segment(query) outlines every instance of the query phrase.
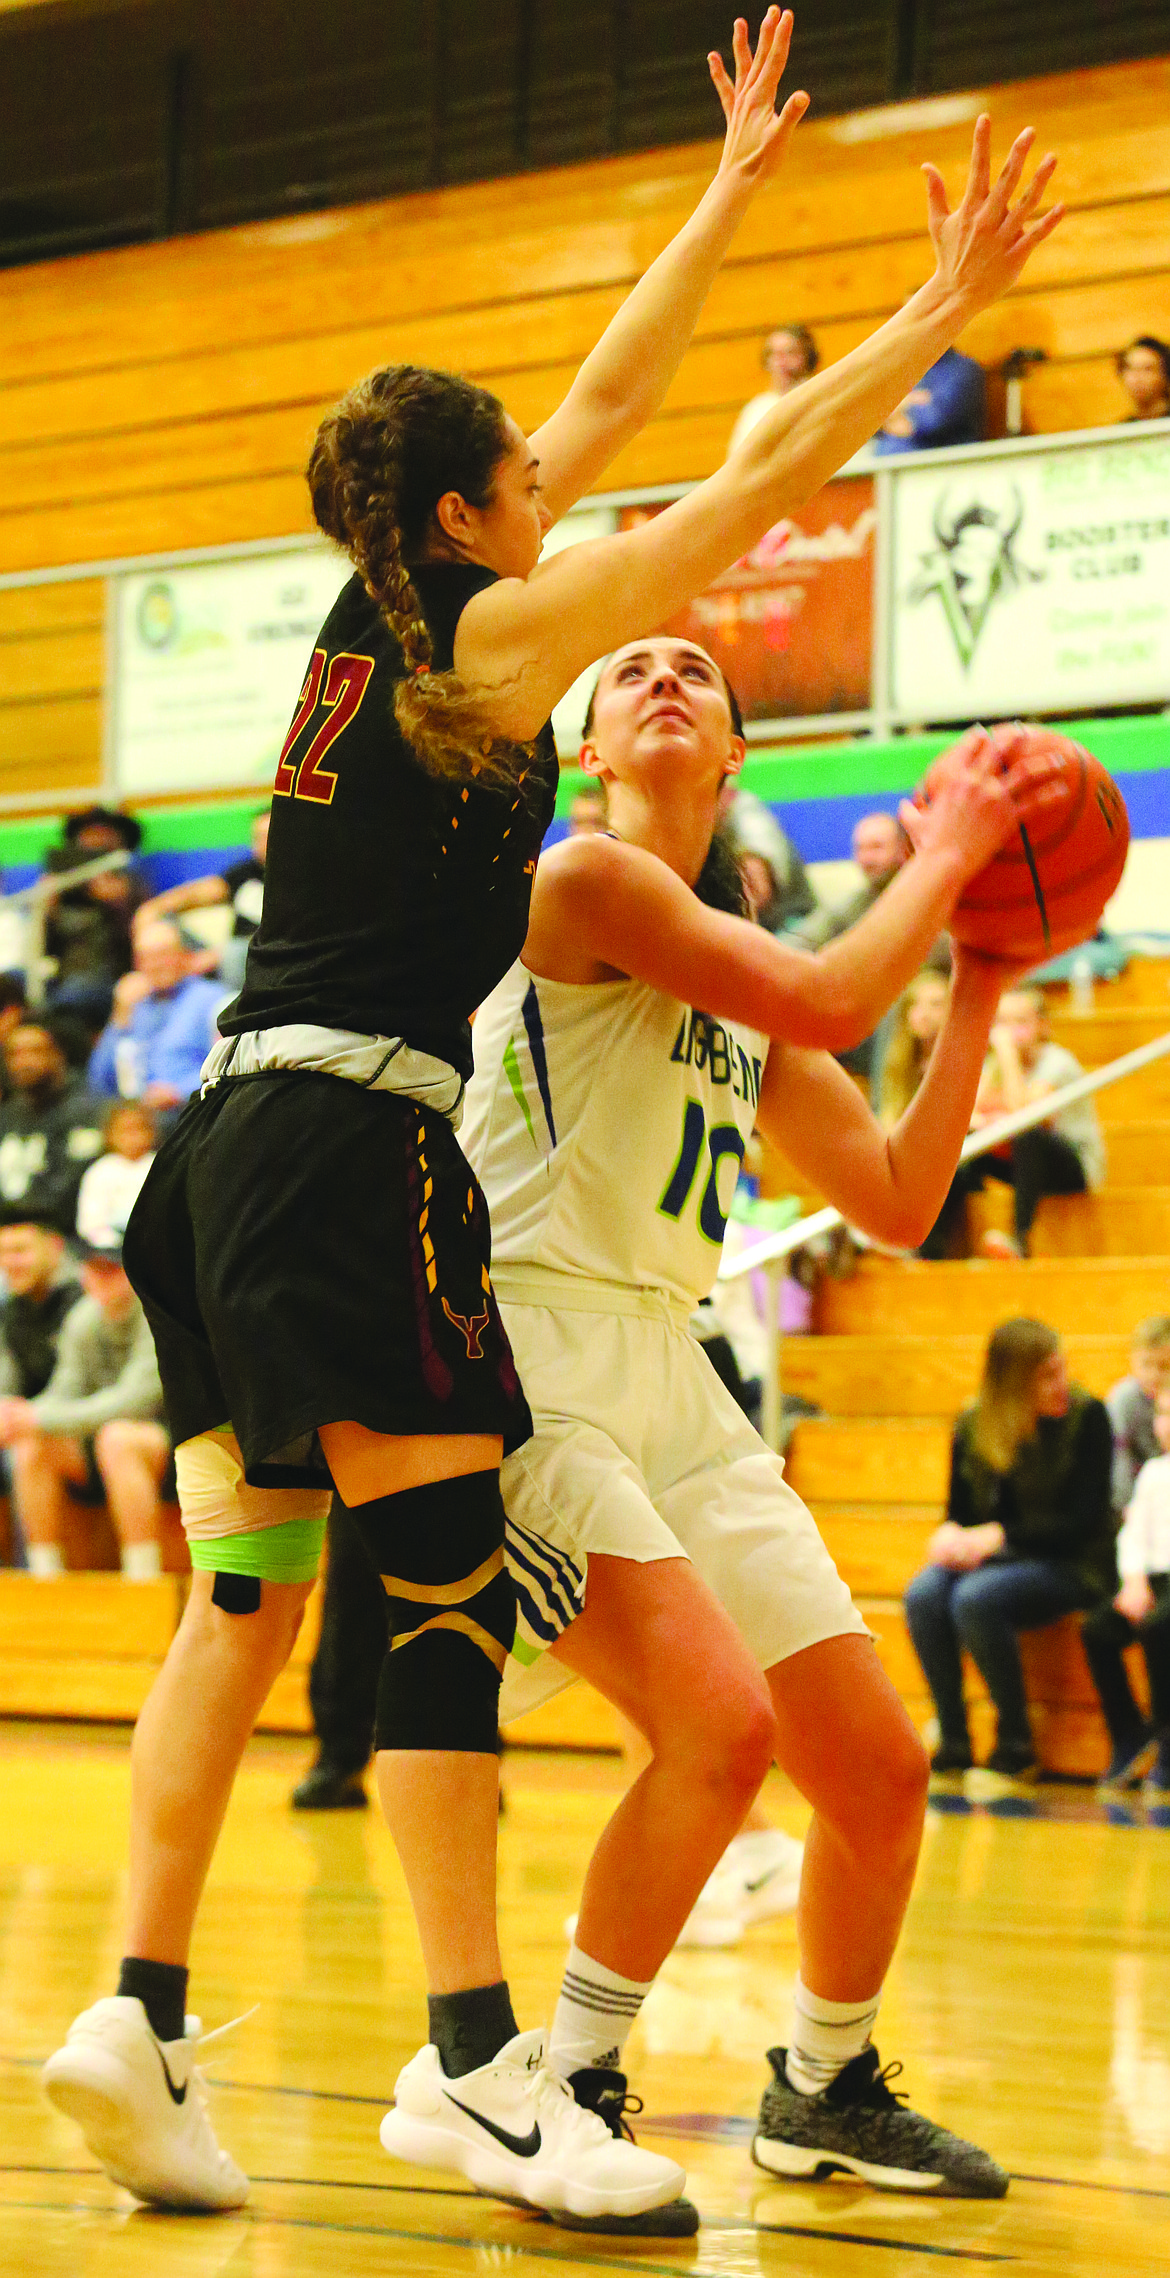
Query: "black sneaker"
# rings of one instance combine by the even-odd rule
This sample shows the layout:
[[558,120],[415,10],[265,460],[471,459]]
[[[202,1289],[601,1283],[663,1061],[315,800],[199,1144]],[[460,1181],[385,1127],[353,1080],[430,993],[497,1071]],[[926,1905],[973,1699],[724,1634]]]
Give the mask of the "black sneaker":
[[967,1740],[950,1741],[943,1739],[930,1757],[930,1774],[935,1777],[965,1773],[972,1768],[973,1760],[970,1744]]
[[1008,1742],[998,1744],[987,1760],[986,1769],[1009,1779],[1031,1783],[1040,1777],[1040,1766],[1030,1742]]
[[882,2071],[876,2049],[868,2046],[844,2068],[826,2091],[805,2097],[788,2083],[782,2047],[767,2052],[775,2077],[764,2091],[752,2154],[756,2164],[779,2176],[817,2179],[841,2169],[879,2187],[975,2198],[1001,2198],[1007,2192],[1009,2177],[985,2152],[905,2107],[904,2096],[891,2090],[888,2082],[902,2070],[896,2063]]
[[339,1768],[325,1760],[316,1763],[292,1791],[291,1802],[295,1810],[339,1810],[368,1808],[368,1799],[361,1773]]
[[[691,2237],[699,2228],[698,2210],[686,2197],[680,2197],[667,2205],[629,2216],[582,2217],[561,2212],[552,2213],[549,2218],[561,2227],[636,2237]],[[627,2115],[637,2115],[643,2108],[641,2099],[629,2095],[626,2075],[615,2069],[589,2066],[571,2075],[568,2084],[578,2104],[598,2114],[615,2138],[635,2141]]]
[[1098,1785],[1103,1789],[1122,1789],[1137,1784],[1150,1768],[1159,1749],[1159,1734],[1154,1726],[1141,1726],[1123,1740],[1114,1745],[1109,1766]]

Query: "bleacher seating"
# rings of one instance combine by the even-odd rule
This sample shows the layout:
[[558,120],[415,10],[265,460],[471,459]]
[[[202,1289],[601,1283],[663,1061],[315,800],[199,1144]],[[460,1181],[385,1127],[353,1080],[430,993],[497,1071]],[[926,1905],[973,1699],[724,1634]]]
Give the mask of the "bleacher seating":
[[[1063,1335],[1073,1376],[1099,1396],[1126,1371],[1130,1332],[1140,1317],[1170,1308],[1170,1063],[1163,1060],[1097,1095],[1108,1146],[1107,1182],[1099,1194],[1045,1199],[1037,1216],[1033,1258],[1012,1265],[975,1260],[929,1265],[867,1258],[852,1279],[822,1285],[815,1337],[785,1341],[783,1383],[826,1412],[796,1426],[787,1475],[813,1509],[833,1554],[874,1631],[884,1662],[920,1725],[932,1714],[929,1697],[901,1617],[901,1597],[945,1505],[951,1421],[977,1387],[987,1336],[997,1323],[1017,1313],[1043,1318]],[[1105,1731],[1083,1658],[1075,1617],[1024,1640],[1025,1666],[1042,1762],[1057,1772],[1099,1773],[1109,1756]],[[1150,961],[1098,990],[1094,1013],[1079,1017],[1061,1007],[1062,992],[1054,992],[1053,1032],[1087,1066],[1098,1066],[1170,1027],[1170,962]],[[976,1227],[992,1212],[1001,1225],[1008,1190],[994,1187],[971,1204]],[[992,1711],[972,1671],[976,1747],[986,1740]],[[783,1165],[772,1161],[768,1184],[783,1186]]]
[[[298,532],[308,526],[302,465],[321,408],[374,361],[402,358],[453,365],[500,389],[518,420],[532,428],[549,412],[624,292],[686,214],[712,169],[714,146],[691,146],[10,271],[0,277],[0,573]],[[782,317],[812,324],[827,361],[860,340],[928,272],[920,159],[936,157],[957,185],[970,139],[970,118],[890,133],[878,112],[879,133],[856,132],[859,121],[812,120],[802,128],[786,174],[750,213],[660,414],[612,466],[606,484],[643,484],[703,476],[720,461],[738,407],[758,385],[761,331]],[[1019,344],[1044,348],[1050,360],[1027,380],[1027,415],[1040,431],[1117,419],[1127,407],[1112,370],[1112,353],[1138,330],[1170,334],[1170,60],[1155,59],[971,92],[970,109],[992,108],[999,148],[1029,119],[1059,154],[1068,218],[1013,294],[974,323],[963,345],[988,365]],[[0,592],[0,794],[81,787],[101,779],[102,583],[84,583]]]

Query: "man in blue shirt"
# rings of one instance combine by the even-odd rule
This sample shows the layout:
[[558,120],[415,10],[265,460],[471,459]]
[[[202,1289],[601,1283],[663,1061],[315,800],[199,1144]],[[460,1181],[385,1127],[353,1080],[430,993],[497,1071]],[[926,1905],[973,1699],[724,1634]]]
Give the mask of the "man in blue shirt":
[[869,448],[876,455],[890,455],[981,441],[985,431],[985,385],[983,369],[977,362],[950,347],[929,370],[873,438]]
[[118,981],[110,1021],[100,1037],[89,1064],[89,1084],[99,1093],[137,1099],[164,1114],[181,1106],[197,1085],[202,1064],[216,1035],[215,1019],[225,993],[221,984],[192,972],[192,962],[175,924],[161,919],[143,928],[135,943],[135,970]]

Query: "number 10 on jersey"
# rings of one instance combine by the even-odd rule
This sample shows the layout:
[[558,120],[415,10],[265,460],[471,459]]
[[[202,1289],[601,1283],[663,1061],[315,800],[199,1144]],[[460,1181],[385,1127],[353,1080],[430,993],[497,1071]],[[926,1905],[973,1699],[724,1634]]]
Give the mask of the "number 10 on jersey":
[[678,1222],[692,1192],[703,1156],[709,1160],[709,1169],[698,1207],[698,1228],[705,1239],[717,1247],[723,1243],[729,1213],[721,1205],[718,1189],[720,1167],[729,1156],[735,1159],[736,1177],[745,1152],[745,1139],[736,1125],[724,1123],[714,1126],[708,1135],[704,1108],[698,1100],[689,1097],[685,1104],[682,1135],[677,1160],[657,1208],[664,1215]]

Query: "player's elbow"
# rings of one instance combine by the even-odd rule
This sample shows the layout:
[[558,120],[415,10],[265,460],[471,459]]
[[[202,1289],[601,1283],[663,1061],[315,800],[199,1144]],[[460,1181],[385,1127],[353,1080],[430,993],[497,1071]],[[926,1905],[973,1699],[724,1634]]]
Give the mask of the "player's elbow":
[[868,1198],[864,1208],[850,1212],[850,1222],[871,1239],[891,1248],[910,1251],[918,1249],[930,1231],[937,1215],[915,1198],[894,1190],[885,1190]]

